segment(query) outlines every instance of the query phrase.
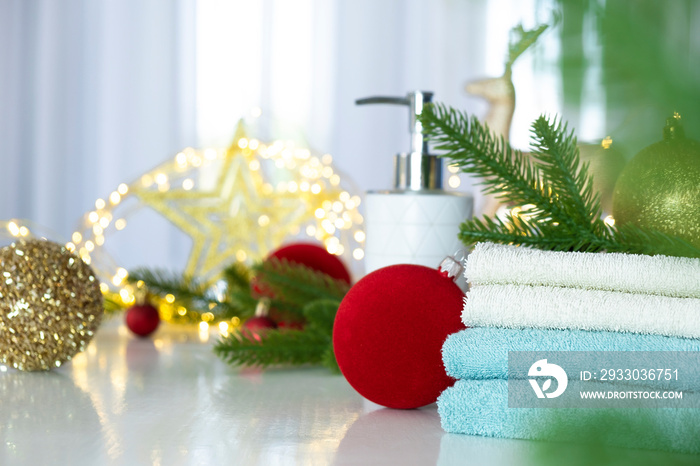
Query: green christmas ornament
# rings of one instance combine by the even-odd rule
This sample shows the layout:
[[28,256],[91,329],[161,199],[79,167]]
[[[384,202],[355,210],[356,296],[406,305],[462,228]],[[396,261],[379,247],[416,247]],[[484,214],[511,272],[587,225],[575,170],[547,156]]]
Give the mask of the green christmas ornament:
[[618,225],[631,223],[643,228],[654,229],[686,240],[695,246],[700,247],[700,142],[685,137],[680,121],[680,116],[676,114],[673,118],[669,118],[663,131],[663,140],[653,144],[642,150],[627,164],[616,183],[613,198],[613,216]]

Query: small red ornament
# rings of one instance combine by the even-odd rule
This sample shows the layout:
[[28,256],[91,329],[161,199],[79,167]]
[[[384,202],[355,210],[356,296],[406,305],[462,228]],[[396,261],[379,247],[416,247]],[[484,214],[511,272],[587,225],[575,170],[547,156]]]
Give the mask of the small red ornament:
[[407,409],[416,408],[435,402],[440,393],[453,384],[455,380],[446,375],[442,361],[441,348],[447,336],[464,328],[460,318],[464,294],[448,275],[439,270],[417,265],[402,264],[385,267],[370,273],[351,288],[341,303],[335,319],[333,335],[334,352],[341,371],[348,381],[362,396],[375,403],[392,408]]
[[273,252],[268,256],[280,259],[285,259],[290,262],[304,265],[310,268],[324,273],[333,278],[344,281],[349,284],[351,280],[350,274],[347,268],[341,260],[335,255],[329,253],[326,249],[319,245],[311,243],[294,243],[281,247]]
[[126,313],[125,319],[127,327],[135,334],[141,337],[146,337],[155,331],[159,325],[160,319],[157,308],[147,303],[133,305]]
[[261,342],[265,335],[268,331],[277,328],[277,323],[268,316],[270,302],[268,298],[262,298],[258,303],[256,309],[255,316],[247,320],[242,326],[241,334],[250,340]]

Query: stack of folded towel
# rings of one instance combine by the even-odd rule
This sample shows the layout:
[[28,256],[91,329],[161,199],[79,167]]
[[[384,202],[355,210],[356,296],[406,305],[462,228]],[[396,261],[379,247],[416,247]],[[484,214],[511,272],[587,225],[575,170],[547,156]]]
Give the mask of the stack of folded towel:
[[[508,408],[508,351],[700,351],[700,259],[603,253],[556,252],[481,242],[467,259],[466,274],[470,284],[462,317],[467,329],[450,336],[443,346],[443,359],[448,374],[460,380],[440,396],[438,407],[443,427],[448,432],[522,439],[547,438],[543,429],[534,429],[555,411],[566,416],[568,432],[575,436],[576,428],[589,424],[599,413],[594,409],[568,409]],[[609,409],[621,423],[642,417],[653,420],[661,429],[645,437],[644,433],[621,429],[605,441],[613,445],[700,453],[700,410],[692,409]],[[563,435],[559,440],[574,440]]]

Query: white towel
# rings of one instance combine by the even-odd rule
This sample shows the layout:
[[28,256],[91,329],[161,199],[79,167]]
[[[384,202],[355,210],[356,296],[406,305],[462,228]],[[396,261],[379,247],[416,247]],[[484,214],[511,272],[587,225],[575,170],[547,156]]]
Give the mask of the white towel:
[[471,285],[490,284],[511,284],[557,286],[661,295],[667,296],[700,298],[700,259],[660,256],[653,256],[613,253],[558,252],[490,243],[479,243],[468,257],[465,272],[467,278]]
[[672,297],[597,290],[523,285],[480,285],[472,287],[466,296],[462,319],[467,327],[490,326],[512,328],[541,328],[613,331],[695,338],[700,338],[700,299]]

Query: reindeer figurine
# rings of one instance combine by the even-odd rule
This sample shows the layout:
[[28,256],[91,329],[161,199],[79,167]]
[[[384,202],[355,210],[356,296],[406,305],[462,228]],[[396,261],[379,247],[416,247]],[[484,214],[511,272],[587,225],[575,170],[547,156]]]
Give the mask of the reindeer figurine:
[[[505,64],[505,70],[502,76],[494,78],[489,78],[473,81],[466,84],[465,89],[467,93],[481,97],[487,100],[489,104],[489,108],[483,120],[486,124],[497,137],[502,137],[508,142],[510,129],[515,107],[515,90],[512,80],[512,67],[516,59],[532,45],[536,42],[539,36],[547,29],[548,25],[542,25],[531,31],[524,30],[521,24],[511,30],[511,40],[509,46],[508,60]],[[490,216],[494,215],[501,205],[494,195],[486,195],[484,204],[482,208],[482,214]]]

